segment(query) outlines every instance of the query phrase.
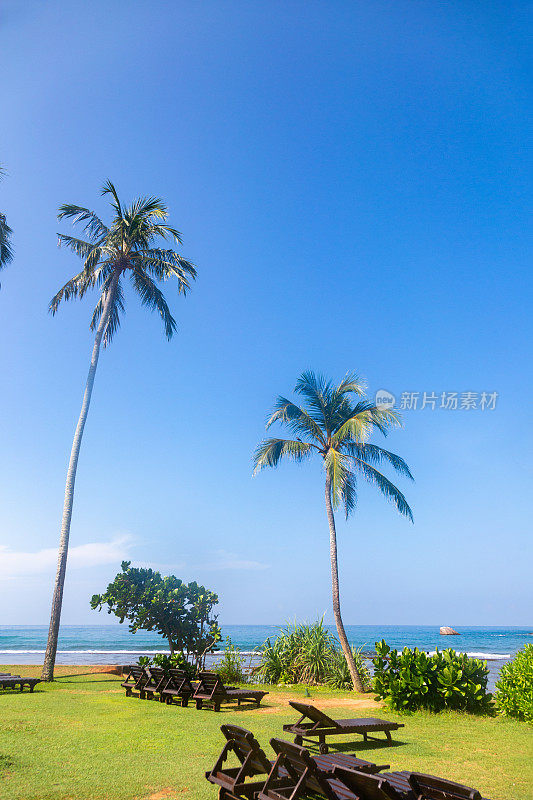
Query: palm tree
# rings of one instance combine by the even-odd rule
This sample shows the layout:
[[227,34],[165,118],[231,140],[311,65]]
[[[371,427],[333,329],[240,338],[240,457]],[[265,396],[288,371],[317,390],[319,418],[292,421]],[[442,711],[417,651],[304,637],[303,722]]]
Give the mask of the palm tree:
[[125,310],[123,288],[123,281],[127,278],[143,304],[161,316],[167,339],[171,338],[177,327],[163,294],[155,282],[176,278],[179,292],[185,294],[196,275],[194,266],[171,249],[166,249],[156,246],[158,240],[169,240],[181,245],[182,241],[178,231],[165,223],[168,217],[167,206],[157,197],[138,198],[128,208],[122,205],[113,184],[107,180],[101,191],[101,195],[109,195],[113,216],[110,226],[106,226],[95,213],[86,208],[75,205],[64,205],[59,208],[58,219],[70,219],[83,225],[87,241],[59,233],[59,245],[65,245],[84,261],[82,271],[65,284],[50,302],[50,312],[55,315],[61,302],[77,298],[83,298],[88,290],[98,286],[99,298],[92,315],[90,329],[96,332],[82,406],[74,437],[67,474],[56,578],[53,593],[50,626],[42,676],[44,680],[53,680],[53,676],[64,585],[77,465],[83,432],[87,417],[101,345],[108,346],[120,324],[120,316]]
[[268,438],[259,444],[254,454],[254,474],[266,467],[276,467],[283,457],[301,462],[315,453],[321,457],[325,473],[325,500],[330,536],[330,551],[333,612],[339,639],[345,656],[355,691],[363,691],[363,685],[355,665],[342,620],[340,603],[336,531],[334,511],[342,503],[347,518],[356,507],[358,476],[374,484],[396,507],[401,514],[413,521],[412,512],[404,496],[377,467],[383,464],[390,465],[398,472],[412,479],[410,470],[402,458],[367,441],[375,428],[386,436],[389,427],[400,424],[398,415],[391,411],[381,410],[364,399],[364,384],[354,375],[349,375],[337,386],[310,371],[305,371],[298,380],[294,391],[304,398],[305,404],[300,406],[284,397],[278,397],[273,411],[266,424],[267,429],[275,423],[284,424],[296,439]]
[[[12,231],[7,223],[5,215],[0,212],[0,270],[4,268],[7,264],[11,262],[13,258],[13,251],[10,240]],[[4,169],[0,166],[0,180],[4,174]]]

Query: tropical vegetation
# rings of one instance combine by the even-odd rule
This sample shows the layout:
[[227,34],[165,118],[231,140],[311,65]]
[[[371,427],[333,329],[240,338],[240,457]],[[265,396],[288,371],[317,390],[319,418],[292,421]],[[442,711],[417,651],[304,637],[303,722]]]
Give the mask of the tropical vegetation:
[[519,650],[513,659],[501,668],[495,688],[495,700],[496,708],[502,713],[533,724],[533,644],[526,644],[523,649]]
[[321,458],[325,476],[325,502],[330,534],[330,560],[333,613],[339,639],[355,690],[363,691],[363,681],[357,669],[342,621],[339,586],[337,540],[334,512],[339,506],[343,506],[347,518],[356,509],[359,478],[372,484],[395,505],[398,511],[412,521],[412,512],[403,494],[378,468],[384,465],[389,466],[405,477],[413,479],[406,462],[397,455],[369,442],[370,437],[376,430],[386,436],[390,428],[400,424],[399,416],[391,410],[379,408],[364,396],[365,383],[354,374],[349,374],[337,385],[311,371],[306,371],[299,377],[294,390],[303,400],[302,406],[282,396],[278,398],[266,424],[267,429],[277,423],[287,428],[295,438],[267,438],[260,443],[254,453],[255,474],[265,467],[275,467],[284,459],[302,462],[314,455]]
[[67,204],[59,207],[58,220],[69,219],[82,226],[86,238],[82,239],[59,233],[59,244],[65,246],[83,260],[82,270],[67,282],[51,300],[50,311],[54,315],[63,301],[82,299],[89,290],[98,288],[99,296],[91,318],[90,329],[96,333],[80,414],[74,436],[67,473],[56,577],[54,585],[49,632],[42,675],[45,680],[53,679],[64,587],[77,466],[83,433],[87,418],[101,346],[109,345],[120,324],[121,316],[125,311],[125,281],[129,283],[143,305],[161,316],[166,337],[170,340],[176,329],[176,324],[162,292],[156,283],[175,278],[179,293],[185,294],[196,276],[195,267],[175,251],[164,246],[169,239],[174,245],[182,245],[181,234],[167,223],[168,209],[163,201],[156,197],[140,197],[127,206],[123,205],[112,182],[107,180],[100,193],[109,198],[113,217],[107,226],[95,212],[77,205]]
[[373,661],[374,665],[374,677],[373,686],[378,699],[385,699],[390,708],[400,711],[412,711],[422,708],[435,712],[450,709],[479,713],[490,713],[492,696],[487,690],[488,672],[486,662],[449,649],[429,655],[417,648],[412,649],[405,647],[401,653],[389,647],[383,639],[376,643],[376,656]]
[[[340,689],[353,689],[351,676],[339,642],[324,626],[322,619],[312,624],[287,624],[285,628],[280,629],[278,636],[273,640],[268,638],[257,652],[258,662],[253,671],[254,676],[266,683],[275,684],[305,684],[309,686],[326,685]],[[353,649],[352,654],[365,691],[371,689],[371,680],[368,667],[359,650]]]
[[121,624],[128,619],[130,633],[135,633],[140,630],[155,631],[167,640],[171,656],[178,655],[178,660],[192,663],[198,668],[204,664],[206,654],[215,650],[221,634],[216,615],[212,612],[218,601],[218,595],[194,582],[187,584],[175,576],[162,576],[160,572],[147,568],[132,567],[128,560],[121,563],[121,570],[103,593],[93,595],[90,603],[93,610],[107,606],[108,613],[116,616]]

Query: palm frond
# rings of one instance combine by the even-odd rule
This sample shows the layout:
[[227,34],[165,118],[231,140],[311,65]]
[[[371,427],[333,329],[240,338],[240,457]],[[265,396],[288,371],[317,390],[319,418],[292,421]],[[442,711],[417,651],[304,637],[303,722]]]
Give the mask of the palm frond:
[[345,479],[342,491],[342,498],[345,510],[346,519],[348,519],[351,512],[355,510],[357,503],[357,482],[355,474],[351,471],[347,470],[345,475]]
[[165,280],[171,277],[176,277],[178,280],[178,286],[179,292],[185,294],[190,288],[190,279],[194,280],[197,274],[195,266],[174,251],[156,248],[152,248],[147,250],[140,250],[135,253],[133,257],[140,259],[137,263],[149,269],[156,278],[160,280]]
[[56,294],[49,303],[49,310],[54,316],[57,311],[61,302],[83,297],[88,290],[94,286],[95,279],[93,274],[88,274],[83,270],[66,283]]
[[12,234],[12,230],[7,223],[5,215],[0,214],[0,270],[13,260],[14,253],[10,239]]
[[115,208],[118,219],[123,217],[122,207],[115,187],[113,183],[108,179],[104,184],[101,189],[101,197],[107,194],[111,194],[113,200],[111,204]]
[[412,512],[402,492],[389,480],[379,471],[369,464],[361,459],[354,460],[355,468],[359,470],[364,476],[368,482],[373,483],[381,492],[385,497],[393,503],[401,514],[406,517],[412,522],[414,521]]
[[171,338],[177,328],[176,322],[172,316],[169,308],[162,293],[151,278],[143,271],[135,268],[130,275],[132,284],[139,295],[141,299],[142,304],[149,308],[158,312],[162,319],[167,339]]
[[372,465],[378,466],[385,463],[390,464],[396,471],[414,481],[411,471],[405,461],[399,456],[376,445],[368,443],[348,443],[343,445],[343,450],[354,458],[364,461]]
[[350,460],[348,456],[335,449],[330,447],[327,452],[324,458],[324,468],[330,480],[333,506],[335,510],[344,500],[344,488],[348,479],[346,474],[351,472],[350,467]]
[[96,214],[87,208],[70,204],[65,204],[60,206],[57,217],[60,220],[68,218],[73,220],[73,224],[84,223],[83,229],[91,236],[99,239],[105,236],[109,233],[109,229]]
[[328,403],[331,392],[331,382],[327,381],[324,376],[315,373],[311,370],[307,370],[302,373],[298,379],[295,388],[295,392],[306,398],[310,416],[329,433],[331,429],[331,421],[328,414]]
[[[120,315],[125,312],[124,297],[121,283],[119,279],[115,291],[115,295],[103,337],[103,343],[104,347],[108,347],[120,325]],[[101,295],[95,308],[91,319],[90,328],[92,331],[96,330],[103,311],[107,294],[110,288],[111,282],[113,278],[113,272],[111,269],[103,283]]]
[[302,461],[309,457],[313,448],[311,444],[298,441],[275,438],[270,438],[262,441],[256,449],[253,456],[254,470],[254,476],[262,469],[266,467],[276,467],[281,459],[285,457],[295,461]]
[[277,422],[285,423],[293,433],[301,434],[310,436],[324,447],[326,444],[323,431],[320,426],[304,409],[285,398],[280,395],[275,403],[273,411],[266,423],[267,429]]

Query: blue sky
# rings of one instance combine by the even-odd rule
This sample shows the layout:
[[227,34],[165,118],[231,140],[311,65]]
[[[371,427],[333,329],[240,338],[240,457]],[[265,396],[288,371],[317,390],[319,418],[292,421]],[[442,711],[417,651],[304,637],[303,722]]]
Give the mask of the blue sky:
[[125,200],[144,193],[163,196],[184,239],[183,253],[198,265],[198,281],[185,301],[169,283],[165,290],[179,324],[179,334],[167,344],[159,322],[131,296],[120,333],[101,359],[79,466],[63,622],[109,622],[89,609],[89,597],[106,586],[124,557],[202,582],[219,593],[222,623],[273,623],[330,613],[329,552],[320,465],[288,465],[251,479],[251,457],[276,394],[289,394],[300,372],[309,366],[336,379],[353,370],[367,378],[371,392],[498,392],[496,409],[406,410],[403,430],[391,434],[386,445],[407,459],[417,482],[399,481],[416,515],[413,527],[369,487],[361,490],[358,511],[348,523],[338,520],[343,608],[346,623],[530,624],[531,366],[531,83],[529,2],[268,2],[69,2],[7,2],[2,11],[2,116],[0,158],[9,173],[0,186],[0,204],[15,232],[16,261],[3,273],[0,300],[3,343],[0,488],[0,622],[35,624],[47,622],[68,455],[89,360],[91,300],[64,306],[54,319],[46,312],[50,297],[79,267],[74,256],[56,248],[56,207],[70,201],[108,213],[98,187],[110,177]]

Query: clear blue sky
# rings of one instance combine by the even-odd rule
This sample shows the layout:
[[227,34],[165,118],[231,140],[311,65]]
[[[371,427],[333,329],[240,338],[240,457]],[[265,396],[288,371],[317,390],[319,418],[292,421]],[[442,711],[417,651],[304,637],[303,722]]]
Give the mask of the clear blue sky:
[[106,586],[124,556],[203,583],[220,594],[221,621],[226,623],[281,622],[292,616],[310,619],[330,609],[329,554],[320,465],[288,465],[251,479],[251,454],[276,394],[290,392],[299,373],[308,366],[338,379],[352,369],[367,378],[372,392],[498,392],[496,410],[411,410],[386,445],[407,459],[417,482],[400,482],[416,515],[413,527],[369,487],[361,491],[358,513],[338,525],[344,614],[346,623],[531,624],[531,254],[531,4],[527,2],[157,2],[4,2],[1,20],[2,62],[0,157],[9,174],[0,187],[0,204],[15,232],[16,261],[3,273],[0,295],[2,347],[0,518],[0,623],[46,623],[68,457],[93,340],[88,328],[93,299],[65,306],[54,319],[46,312],[50,297],[80,267],[73,255],[56,248],[56,207],[70,201],[108,213],[98,191],[105,178],[113,179],[125,200],[144,193],[163,196],[184,239],[183,253],[198,265],[198,282],[184,301],[169,283],[165,288],[180,330],[169,345],[159,322],[130,297],[122,330],[101,359],[79,467],[63,622],[109,622],[89,609],[89,597]]

